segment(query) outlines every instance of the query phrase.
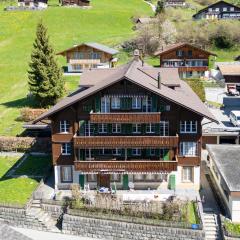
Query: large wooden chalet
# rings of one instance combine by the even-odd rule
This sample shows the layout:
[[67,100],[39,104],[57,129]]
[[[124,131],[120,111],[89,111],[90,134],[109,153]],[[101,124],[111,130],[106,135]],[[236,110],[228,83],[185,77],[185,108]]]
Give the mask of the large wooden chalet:
[[56,188],[69,188],[72,183],[78,183],[83,187],[87,184],[92,189],[99,187],[111,187],[115,185],[119,189],[129,189],[130,185],[137,189],[155,189],[160,186],[173,189],[178,188],[192,188],[199,189],[200,184],[201,142],[202,135],[201,122],[204,117],[215,122],[214,117],[210,114],[205,106],[187,84],[179,78],[177,69],[165,68],[154,68],[143,64],[139,59],[138,51],[136,51],[134,60],[122,66],[111,69],[102,69],[90,70],[83,73],[81,82],[85,86],[80,90],[62,100],[48,111],[36,119],[34,123],[47,119],[51,120],[52,128],[52,153]]
[[209,58],[211,55],[216,56],[216,55],[212,53],[192,45],[187,43],[176,43],[178,44],[169,45],[154,54],[159,57],[160,57],[160,67],[171,68],[178,68],[180,77],[185,78],[200,77],[205,75],[205,72],[209,70]]
[[118,53],[118,51],[101,44],[97,43],[83,43],[79,45],[74,45],[74,46],[66,50],[62,51],[56,54],[66,57],[67,62],[68,66],[68,72],[82,72],[83,70],[95,68],[109,68],[113,67],[117,60],[114,56],[114,55]]
[[224,1],[219,1],[215,3],[208,6],[209,7],[204,8],[193,15],[193,18],[197,20],[202,19],[239,19],[240,17],[240,8],[234,5]]

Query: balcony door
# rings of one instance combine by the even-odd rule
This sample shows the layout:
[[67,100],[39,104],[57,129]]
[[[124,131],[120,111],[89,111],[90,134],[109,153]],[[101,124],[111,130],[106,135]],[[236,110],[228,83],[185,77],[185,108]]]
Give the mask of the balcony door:
[[97,183],[97,184],[99,188],[103,187],[110,188],[110,174],[98,174]]

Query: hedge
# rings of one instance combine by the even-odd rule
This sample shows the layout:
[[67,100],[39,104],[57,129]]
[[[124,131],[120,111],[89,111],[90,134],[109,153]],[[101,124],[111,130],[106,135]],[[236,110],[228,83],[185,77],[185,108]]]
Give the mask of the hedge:
[[43,113],[47,111],[47,109],[38,109],[28,108],[24,108],[22,109],[21,110],[20,115],[20,119],[23,121],[27,122],[32,121],[42,114]]

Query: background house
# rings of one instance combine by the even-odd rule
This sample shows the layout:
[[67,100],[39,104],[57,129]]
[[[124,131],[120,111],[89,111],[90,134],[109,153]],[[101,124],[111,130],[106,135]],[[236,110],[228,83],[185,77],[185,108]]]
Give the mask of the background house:
[[165,3],[165,7],[182,7],[186,6],[186,4],[185,0],[166,0]]
[[71,48],[65,50],[58,53],[56,54],[66,57],[67,62],[68,66],[68,72],[80,72],[86,69],[99,68],[109,68],[113,67],[117,60],[114,56],[114,55],[118,53],[118,51],[101,44],[97,43],[83,43],[79,45],[75,45]]
[[42,8],[47,8],[48,4],[48,0],[18,0],[18,6],[20,7],[24,7],[35,8],[33,7]]
[[204,8],[193,15],[193,18],[197,20],[202,19],[239,19],[240,17],[240,8],[234,5],[224,1],[219,1],[215,3],[208,6],[209,7]]
[[84,7],[90,6],[90,0],[61,0],[61,4],[64,6],[72,5]]
[[176,43],[178,44],[169,45],[154,54],[159,57],[160,57],[160,67],[177,68],[178,68],[180,77],[182,78],[186,78],[197,77],[205,76],[206,71],[210,70],[209,69],[209,58],[212,54],[212,56],[216,56],[215,54],[202,49],[187,43]]
[[226,207],[231,217],[232,221],[236,222],[240,222],[240,157],[239,159],[240,153],[240,145],[231,145],[207,145],[208,155],[209,161],[209,165],[213,178],[216,187],[221,196],[221,199]]

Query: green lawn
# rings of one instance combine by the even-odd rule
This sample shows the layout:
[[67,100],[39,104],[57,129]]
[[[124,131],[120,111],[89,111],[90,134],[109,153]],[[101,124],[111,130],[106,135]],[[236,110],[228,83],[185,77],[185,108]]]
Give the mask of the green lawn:
[[[28,64],[30,57],[32,45],[35,35],[36,24],[41,18],[48,28],[51,42],[57,51],[63,50],[77,43],[88,41],[97,42],[118,48],[123,41],[132,37],[135,31],[132,30],[133,24],[130,17],[137,16],[147,16],[153,14],[151,8],[141,0],[92,0],[92,8],[88,10],[85,9],[61,7],[57,6],[58,0],[50,0],[50,7],[44,11],[31,11],[7,12],[1,10],[10,2],[0,2],[0,20],[1,24],[0,35],[0,127],[0,135],[15,135],[22,132],[22,122],[17,121],[19,114],[20,108],[31,105],[26,97],[28,91],[27,82],[27,74]],[[70,83],[70,77],[66,86],[67,90],[72,91],[76,84],[77,80],[73,79],[74,83]],[[61,66],[65,64],[64,57],[58,56],[59,62]],[[123,55],[125,61],[127,55]]]
[[[39,183],[39,179],[34,179],[26,177],[15,178],[7,177],[4,175],[20,160],[19,157],[0,157],[0,203],[14,204],[21,205],[21,206],[25,205],[32,193]],[[43,157],[29,157],[14,174],[24,174],[22,175],[31,174],[42,174],[47,164],[49,164],[49,158]]]

